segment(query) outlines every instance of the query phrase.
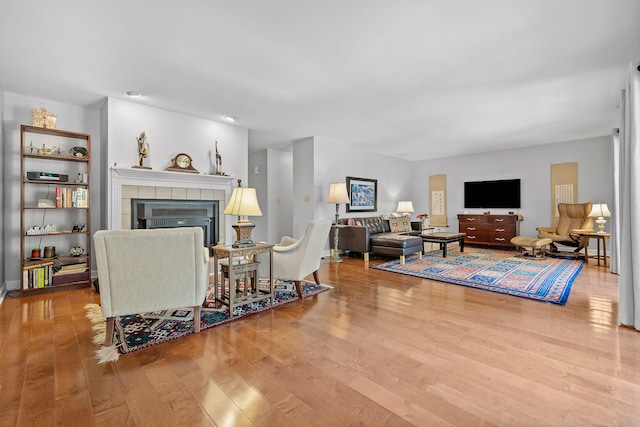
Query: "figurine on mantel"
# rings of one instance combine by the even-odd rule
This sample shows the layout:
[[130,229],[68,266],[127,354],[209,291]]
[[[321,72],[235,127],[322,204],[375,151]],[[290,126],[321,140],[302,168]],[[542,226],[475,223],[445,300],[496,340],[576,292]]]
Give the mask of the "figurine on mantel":
[[147,137],[144,131],[136,138],[138,149],[138,164],[132,167],[134,168],[151,169],[151,167],[142,165],[144,161],[148,156],[148,148]]
[[218,150],[218,143],[219,142],[215,141],[215,150],[216,151],[212,150],[210,155],[213,171],[209,174],[214,175],[221,175],[226,176],[222,169],[222,157]]

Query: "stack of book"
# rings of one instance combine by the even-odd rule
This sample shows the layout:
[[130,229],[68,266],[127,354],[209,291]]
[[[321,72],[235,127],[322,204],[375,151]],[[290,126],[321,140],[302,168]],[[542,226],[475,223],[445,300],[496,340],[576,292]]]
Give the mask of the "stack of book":
[[90,274],[88,266],[86,262],[80,262],[82,263],[69,264],[61,266],[53,275],[53,284],[56,285],[80,281],[90,280]]

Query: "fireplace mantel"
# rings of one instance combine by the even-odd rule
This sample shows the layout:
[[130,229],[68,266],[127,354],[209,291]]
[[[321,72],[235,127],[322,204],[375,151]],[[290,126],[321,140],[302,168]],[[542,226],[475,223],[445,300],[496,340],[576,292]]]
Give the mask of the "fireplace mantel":
[[[144,169],[111,167],[109,181],[109,196],[108,225],[109,229],[122,229],[122,196],[123,186],[173,187],[193,189],[223,190],[225,195],[223,202],[230,199],[234,178],[229,176],[163,171]],[[232,233],[231,227],[227,226],[226,233],[229,237]]]

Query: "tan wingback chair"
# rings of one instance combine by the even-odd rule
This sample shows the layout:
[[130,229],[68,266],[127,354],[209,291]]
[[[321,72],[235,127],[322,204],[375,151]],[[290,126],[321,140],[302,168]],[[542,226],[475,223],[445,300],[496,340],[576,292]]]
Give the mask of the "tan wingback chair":
[[551,244],[552,251],[558,251],[554,243],[558,243],[569,246],[576,247],[574,252],[578,252],[585,247],[587,237],[582,238],[575,233],[582,231],[593,231],[594,225],[594,219],[588,216],[592,208],[592,202],[577,204],[558,203],[559,219],[557,227],[539,227],[535,229],[538,231],[538,238],[550,238],[555,242]]
[[[316,283],[320,284],[318,272],[323,251],[327,241],[332,222],[328,220],[312,220],[307,226],[303,237],[299,240],[286,236],[281,239],[280,243],[273,247],[273,279],[294,281],[298,296],[303,299],[301,280],[312,273]],[[269,277],[269,263],[267,254],[258,254],[257,258],[259,262],[259,277]]]
[[105,345],[111,345],[113,337],[115,317],[160,310],[193,307],[195,332],[200,332],[200,308],[204,301],[209,283],[209,253],[203,242],[203,230],[199,227],[140,230],[102,230],[94,233],[95,253],[99,284],[102,314],[107,320]]

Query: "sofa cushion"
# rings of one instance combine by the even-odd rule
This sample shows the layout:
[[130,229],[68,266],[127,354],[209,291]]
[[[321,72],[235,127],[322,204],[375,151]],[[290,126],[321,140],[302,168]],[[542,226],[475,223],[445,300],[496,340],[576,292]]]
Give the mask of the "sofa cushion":
[[389,233],[381,233],[374,235],[370,236],[370,241],[372,246],[379,246],[401,248],[407,248],[417,246],[422,247],[422,238],[420,237],[399,234],[391,232]]
[[362,225],[368,228],[370,234],[375,234],[385,232],[385,224],[386,220],[381,217],[365,217],[361,218],[355,218],[357,223],[359,219]]

